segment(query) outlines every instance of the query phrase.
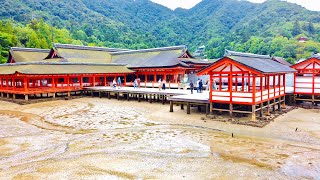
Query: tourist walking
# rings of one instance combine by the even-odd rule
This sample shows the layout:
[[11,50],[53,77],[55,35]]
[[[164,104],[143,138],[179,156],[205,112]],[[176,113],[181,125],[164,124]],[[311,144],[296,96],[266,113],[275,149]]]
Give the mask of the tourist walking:
[[209,91],[210,87],[210,80],[207,80],[206,83],[206,91]]
[[191,80],[189,86],[190,86],[191,94],[193,94],[194,86],[193,82]]
[[216,80],[214,78],[213,81],[213,87],[212,85],[213,90],[217,90]]
[[165,90],[166,88],[166,82],[163,78],[162,85],[162,90]]
[[199,83],[199,89],[200,93],[202,93],[203,85],[202,78]]
[[138,85],[138,82],[137,81],[139,80],[135,79],[134,82],[134,89],[136,89]]
[[119,76],[117,81],[118,83],[118,87],[120,90],[121,86],[121,78]]
[[117,83],[116,82],[116,78],[114,78],[112,84],[112,88],[115,89],[116,89]]
[[137,78],[137,84],[139,89],[140,89],[141,79],[139,78]]
[[159,87],[159,91],[161,91],[162,83],[161,77],[158,81]]
[[200,83],[200,79],[199,77],[196,83],[197,93],[201,92],[200,91],[199,85]]

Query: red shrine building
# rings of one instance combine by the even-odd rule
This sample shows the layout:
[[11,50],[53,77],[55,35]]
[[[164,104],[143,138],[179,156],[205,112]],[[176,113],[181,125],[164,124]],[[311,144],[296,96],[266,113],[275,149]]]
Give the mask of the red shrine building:
[[235,52],[227,50],[225,56],[209,66],[204,68],[197,73],[198,75],[202,75],[206,74],[210,76],[210,90],[209,94],[210,104],[210,111],[228,111],[232,116],[232,113],[247,113],[252,115],[252,119],[256,120],[256,112],[259,111],[261,116],[265,113],[262,112],[266,109],[266,114],[270,113],[270,108],[275,109],[275,105],[278,105],[278,109],[281,109],[281,104],[284,104],[285,100],[285,74],[295,72],[295,70],[286,65],[284,65],[275,61],[269,56]]
[[320,100],[320,56],[316,55],[313,55],[312,57],[296,64],[291,67],[297,70],[297,71],[294,75],[294,91],[295,99],[298,100],[307,101],[311,101],[312,103],[319,102]]
[[6,64],[0,65],[0,92],[2,97],[10,97],[23,96],[27,100],[30,95],[41,95],[45,93],[50,93],[53,97],[60,92],[67,93],[81,91],[84,87],[93,86],[108,86],[113,79],[120,77],[122,81],[125,85],[131,85],[135,78],[140,78],[142,86],[149,86],[147,87],[157,86],[157,80],[161,78],[167,81],[173,87],[177,85],[183,75],[200,69],[208,65],[209,62],[198,60],[192,57],[185,46],[178,46],[138,50],[134,50],[111,48],[81,46],[62,44],[54,44],[52,50],[47,50],[28,48],[11,48],[9,52],[9,56]]

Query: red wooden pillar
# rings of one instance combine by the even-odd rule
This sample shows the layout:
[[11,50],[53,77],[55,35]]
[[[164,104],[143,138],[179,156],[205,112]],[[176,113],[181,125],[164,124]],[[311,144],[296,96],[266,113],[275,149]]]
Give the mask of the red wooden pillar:
[[248,74],[248,87],[247,91],[250,92],[251,86],[250,88],[251,80],[250,71]]
[[312,95],[316,94],[315,93],[315,62],[313,62],[312,76]]
[[91,86],[95,87],[95,76],[93,74],[92,79],[92,81],[93,85]]
[[270,98],[270,76],[268,75],[266,76],[267,80],[268,94],[268,101]]
[[240,75],[242,76],[241,81],[242,79],[242,92],[246,91],[244,90],[245,84],[244,86],[245,81],[244,83],[244,78],[245,74],[243,73]]
[[52,77],[52,89],[55,90],[56,86],[55,77]]
[[235,75],[235,80],[236,86],[235,87],[235,91],[237,91],[238,87],[238,74]]
[[294,75],[294,94],[296,94],[296,80],[297,72],[295,72]]
[[262,85],[263,78],[264,77],[260,76],[260,84],[261,98],[261,102],[263,99],[263,83]]
[[105,74],[104,79],[104,86],[107,86],[107,76]]
[[222,75],[223,74],[219,73],[219,91],[222,91]]
[[253,97],[252,95],[253,99],[252,103],[253,101],[253,105],[257,104],[255,102],[257,101],[255,100],[256,94],[256,79],[255,75],[252,75],[253,79],[252,85],[253,91],[252,89]]
[[283,74],[283,81],[284,93],[286,93],[286,74]]
[[12,78],[12,88],[14,92],[15,90],[15,78]]
[[280,84],[281,80],[281,76],[282,75],[278,74],[278,84],[279,88],[278,86],[279,90],[279,97],[281,94],[281,82]]
[[276,83],[275,80],[275,75],[273,75],[273,85],[274,95],[274,99],[276,95],[275,90],[276,90],[275,83]]
[[67,76],[67,88],[69,91],[70,83],[70,78],[68,74]]
[[24,93],[27,94],[28,90],[28,79],[25,77],[24,76],[23,83],[24,89]]
[[209,89],[209,97],[211,103],[212,101],[212,96],[213,88],[212,90],[213,82],[213,76],[211,72],[210,71],[210,75],[209,82],[210,80],[209,86],[210,84]]
[[228,82],[229,87],[230,97],[230,103],[232,103],[232,99],[233,85],[233,75],[232,64],[230,64],[230,71],[229,75],[230,79],[229,77],[229,84]]

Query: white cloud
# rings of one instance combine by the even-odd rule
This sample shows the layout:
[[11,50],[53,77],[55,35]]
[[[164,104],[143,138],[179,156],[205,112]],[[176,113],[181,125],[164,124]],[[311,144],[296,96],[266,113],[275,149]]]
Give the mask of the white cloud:
[[[171,9],[176,9],[177,7],[181,7],[187,9],[191,8],[203,0],[150,0],[152,1],[159,4],[169,7]],[[298,4],[310,10],[319,11],[320,11],[320,4],[319,0],[285,0],[289,2]],[[266,0],[247,0],[249,1],[257,3],[261,3],[265,1]]]

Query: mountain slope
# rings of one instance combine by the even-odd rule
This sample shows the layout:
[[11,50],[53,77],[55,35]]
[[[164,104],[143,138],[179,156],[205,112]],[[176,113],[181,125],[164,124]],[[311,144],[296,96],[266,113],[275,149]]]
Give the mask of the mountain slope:
[[[33,29],[36,33],[41,34],[38,29],[33,26],[27,25],[34,19],[40,20],[41,18],[50,26],[52,25],[59,29],[66,29],[74,42],[82,44],[128,48],[143,48],[187,44],[192,51],[201,45],[207,45],[208,58],[220,57],[223,53],[225,48],[256,53],[278,55],[293,59],[307,56],[313,51],[320,51],[320,12],[309,11],[297,5],[277,0],[269,0],[261,4],[257,4],[238,0],[204,0],[191,9],[187,10],[179,8],[174,11],[147,0],[97,0],[93,1],[81,0],[59,0],[55,1],[43,0],[2,0],[0,4],[0,19],[5,20],[11,19],[16,26],[21,27],[25,26]],[[311,41],[303,45],[297,43],[296,39],[301,33],[308,37]],[[16,43],[26,46],[29,39],[22,41]],[[50,46],[50,37],[44,40]],[[6,45],[0,42],[0,48]],[[16,27],[16,31],[22,30]]]

